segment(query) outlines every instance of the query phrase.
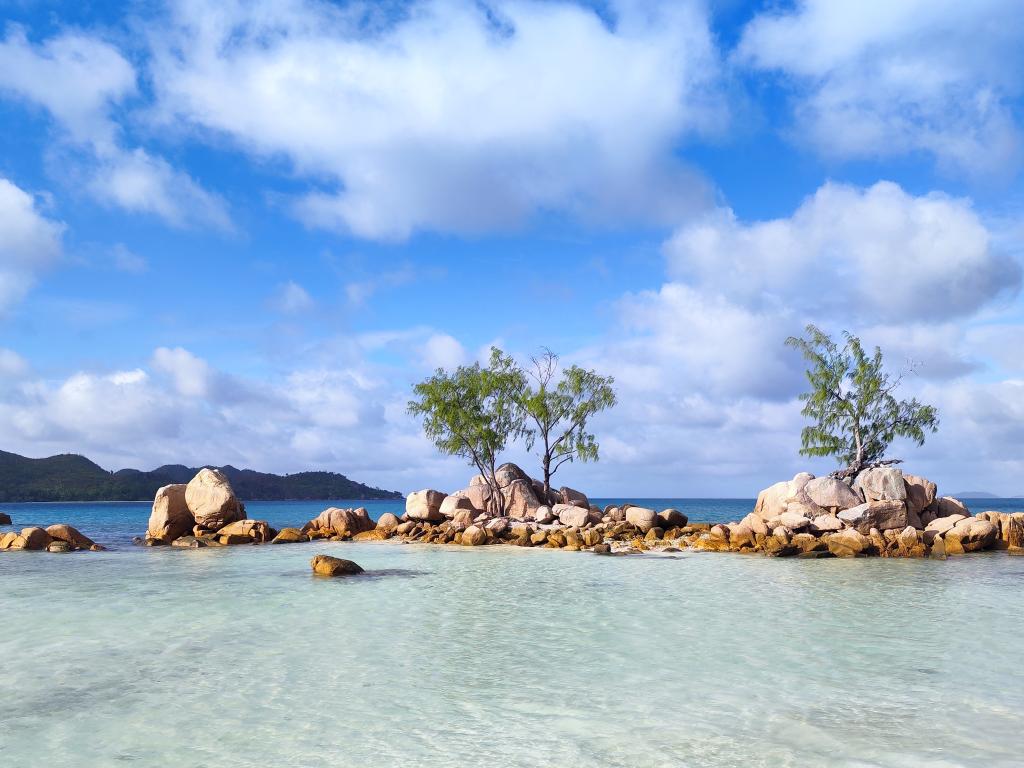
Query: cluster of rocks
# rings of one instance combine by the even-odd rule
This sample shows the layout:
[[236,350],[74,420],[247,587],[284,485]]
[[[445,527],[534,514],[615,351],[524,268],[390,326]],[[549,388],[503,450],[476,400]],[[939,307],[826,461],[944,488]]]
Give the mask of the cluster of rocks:
[[773,556],[848,557],[867,555],[891,557],[938,557],[990,549],[1002,549],[1024,554],[1024,513],[984,512],[973,517],[964,503],[952,497],[938,497],[936,484],[924,478],[908,474],[895,467],[865,469],[852,480],[842,480],[831,476],[818,478],[808,473],[800,473],[791,480],[778,483],[760,492],[754,510],[739,522],[716,525],[689,543],[695,549],[709,551],[758,552]]
[[266,521],[247,519],[244,503],[238,500],[226,476],[218,470],[203,468],[186,484],[174,484],[161,487],[156,493],[145,537],[137,537],[134,542],[147,546],[169,545],[188,548],[264,543],[273,540],[277,534]]
[[20,532],[8,532],[0,535],[0,551],[16,550],[57,552],[86,551],[100,551],[104,548],[70,525],[62,524],[54,524],[45,528],[37,526],[23,528]]

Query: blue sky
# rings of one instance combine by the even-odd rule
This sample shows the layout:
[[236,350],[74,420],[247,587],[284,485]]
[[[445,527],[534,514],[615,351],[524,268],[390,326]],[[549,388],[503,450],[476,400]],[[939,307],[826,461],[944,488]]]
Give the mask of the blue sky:
[[799,457],[801,362],[781,342],[808,322],[856,332],[887,350],[895,371],[914,361],[905,389],[938,405],[943,426],[924,448],[899,446],[913,470],[934,476],[944,489],[1024,493],[1024,359],[1021,310],[1023,30],[1010,0],[831,3],[574,2],[200,3],[68,4],[0,1],[0,421],[4,448],[35,456],[74,450],[110,467],[227,462],[275,472],[324,467],[391,488],[458,487],[468,473],[461,464],[438,457],[403,410],[412,384],[436,367],[471,361],[496,342],[525,359],[542,345],[617,377],[621,405],[594,425],[603,441],[601,465],[566,467],[563,480],[596,494],[746,495],[809,464]]

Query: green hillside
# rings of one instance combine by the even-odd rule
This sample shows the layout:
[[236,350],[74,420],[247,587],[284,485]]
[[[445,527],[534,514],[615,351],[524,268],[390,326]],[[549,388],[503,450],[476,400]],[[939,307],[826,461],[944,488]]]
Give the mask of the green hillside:
[[[33,459],[0,450],[0,502],[27,501],[62,501],[151,500],[157,489],[166,484],[188,482],[199,470],[181,465],[166,465],[151,471],[128,469],[109,472],[83,456],[68,454],[39,459]],[[236,468],[229,465],[221,468],[230,480],[237,495],[243,500],[328,499],[400,499],[402,494],[365,485],[333,472],[303,472],[290,475],[277,475]]]

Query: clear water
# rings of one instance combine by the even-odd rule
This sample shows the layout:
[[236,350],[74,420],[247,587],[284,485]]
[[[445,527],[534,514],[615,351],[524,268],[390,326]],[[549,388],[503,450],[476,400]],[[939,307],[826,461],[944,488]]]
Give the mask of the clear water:
[[[1024,753],[1024,669],[1022,665],[1024,559],[989,553],[947,560],[802,560],[691,553],[670,557],[607,557],[547,550],[338,543],[189,550],[120,546],[145,525],[144,505],[5,505],[17,523],[68,521],[114,550],[65,555],[0,553],[0,659],[0,766],[327,767],[376,766],[1021,766]],[[308,561],[318,551],[355,559],[370,572],[366,577],[332,581],[311,577]],[[250,504],[250,513],[281,523],[301,523],[324,504]],[[706,516],[725,510],[729,502],[705,502]],[[697,520],[698,502],[673,501]]]

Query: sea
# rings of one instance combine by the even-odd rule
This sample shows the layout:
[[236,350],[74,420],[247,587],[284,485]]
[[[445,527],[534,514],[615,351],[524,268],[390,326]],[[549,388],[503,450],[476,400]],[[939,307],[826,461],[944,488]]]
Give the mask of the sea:
[[[531,767],[774,766],[920,767],[1024,766],[1024,558],[985,552],[942,561],[885,559],[808,560],[687,552],[672,555],[608,557],[541,549],[337,542],[192,550],[135,547],[130,540],[145,530],[150,505],[141,503],[0,504],[18,527],[68,522],[110,549],[95,553],[0,552],[0,766],[223,768],[441,766]],[[327,506],[366,506],[373,516],[402,510],[402,501],[248,502],[248,514],[277,526],[302,524]],[[633,502],[680,509],[695,521],[732,521],[751,511],[753,499],[658,499]],[[312,576],[308,560],[318,552],[349,558],[366,568],[364,577],[331,580]],[[1024,511],[1024,500],[987,499],[969,502],[974,510]]]

